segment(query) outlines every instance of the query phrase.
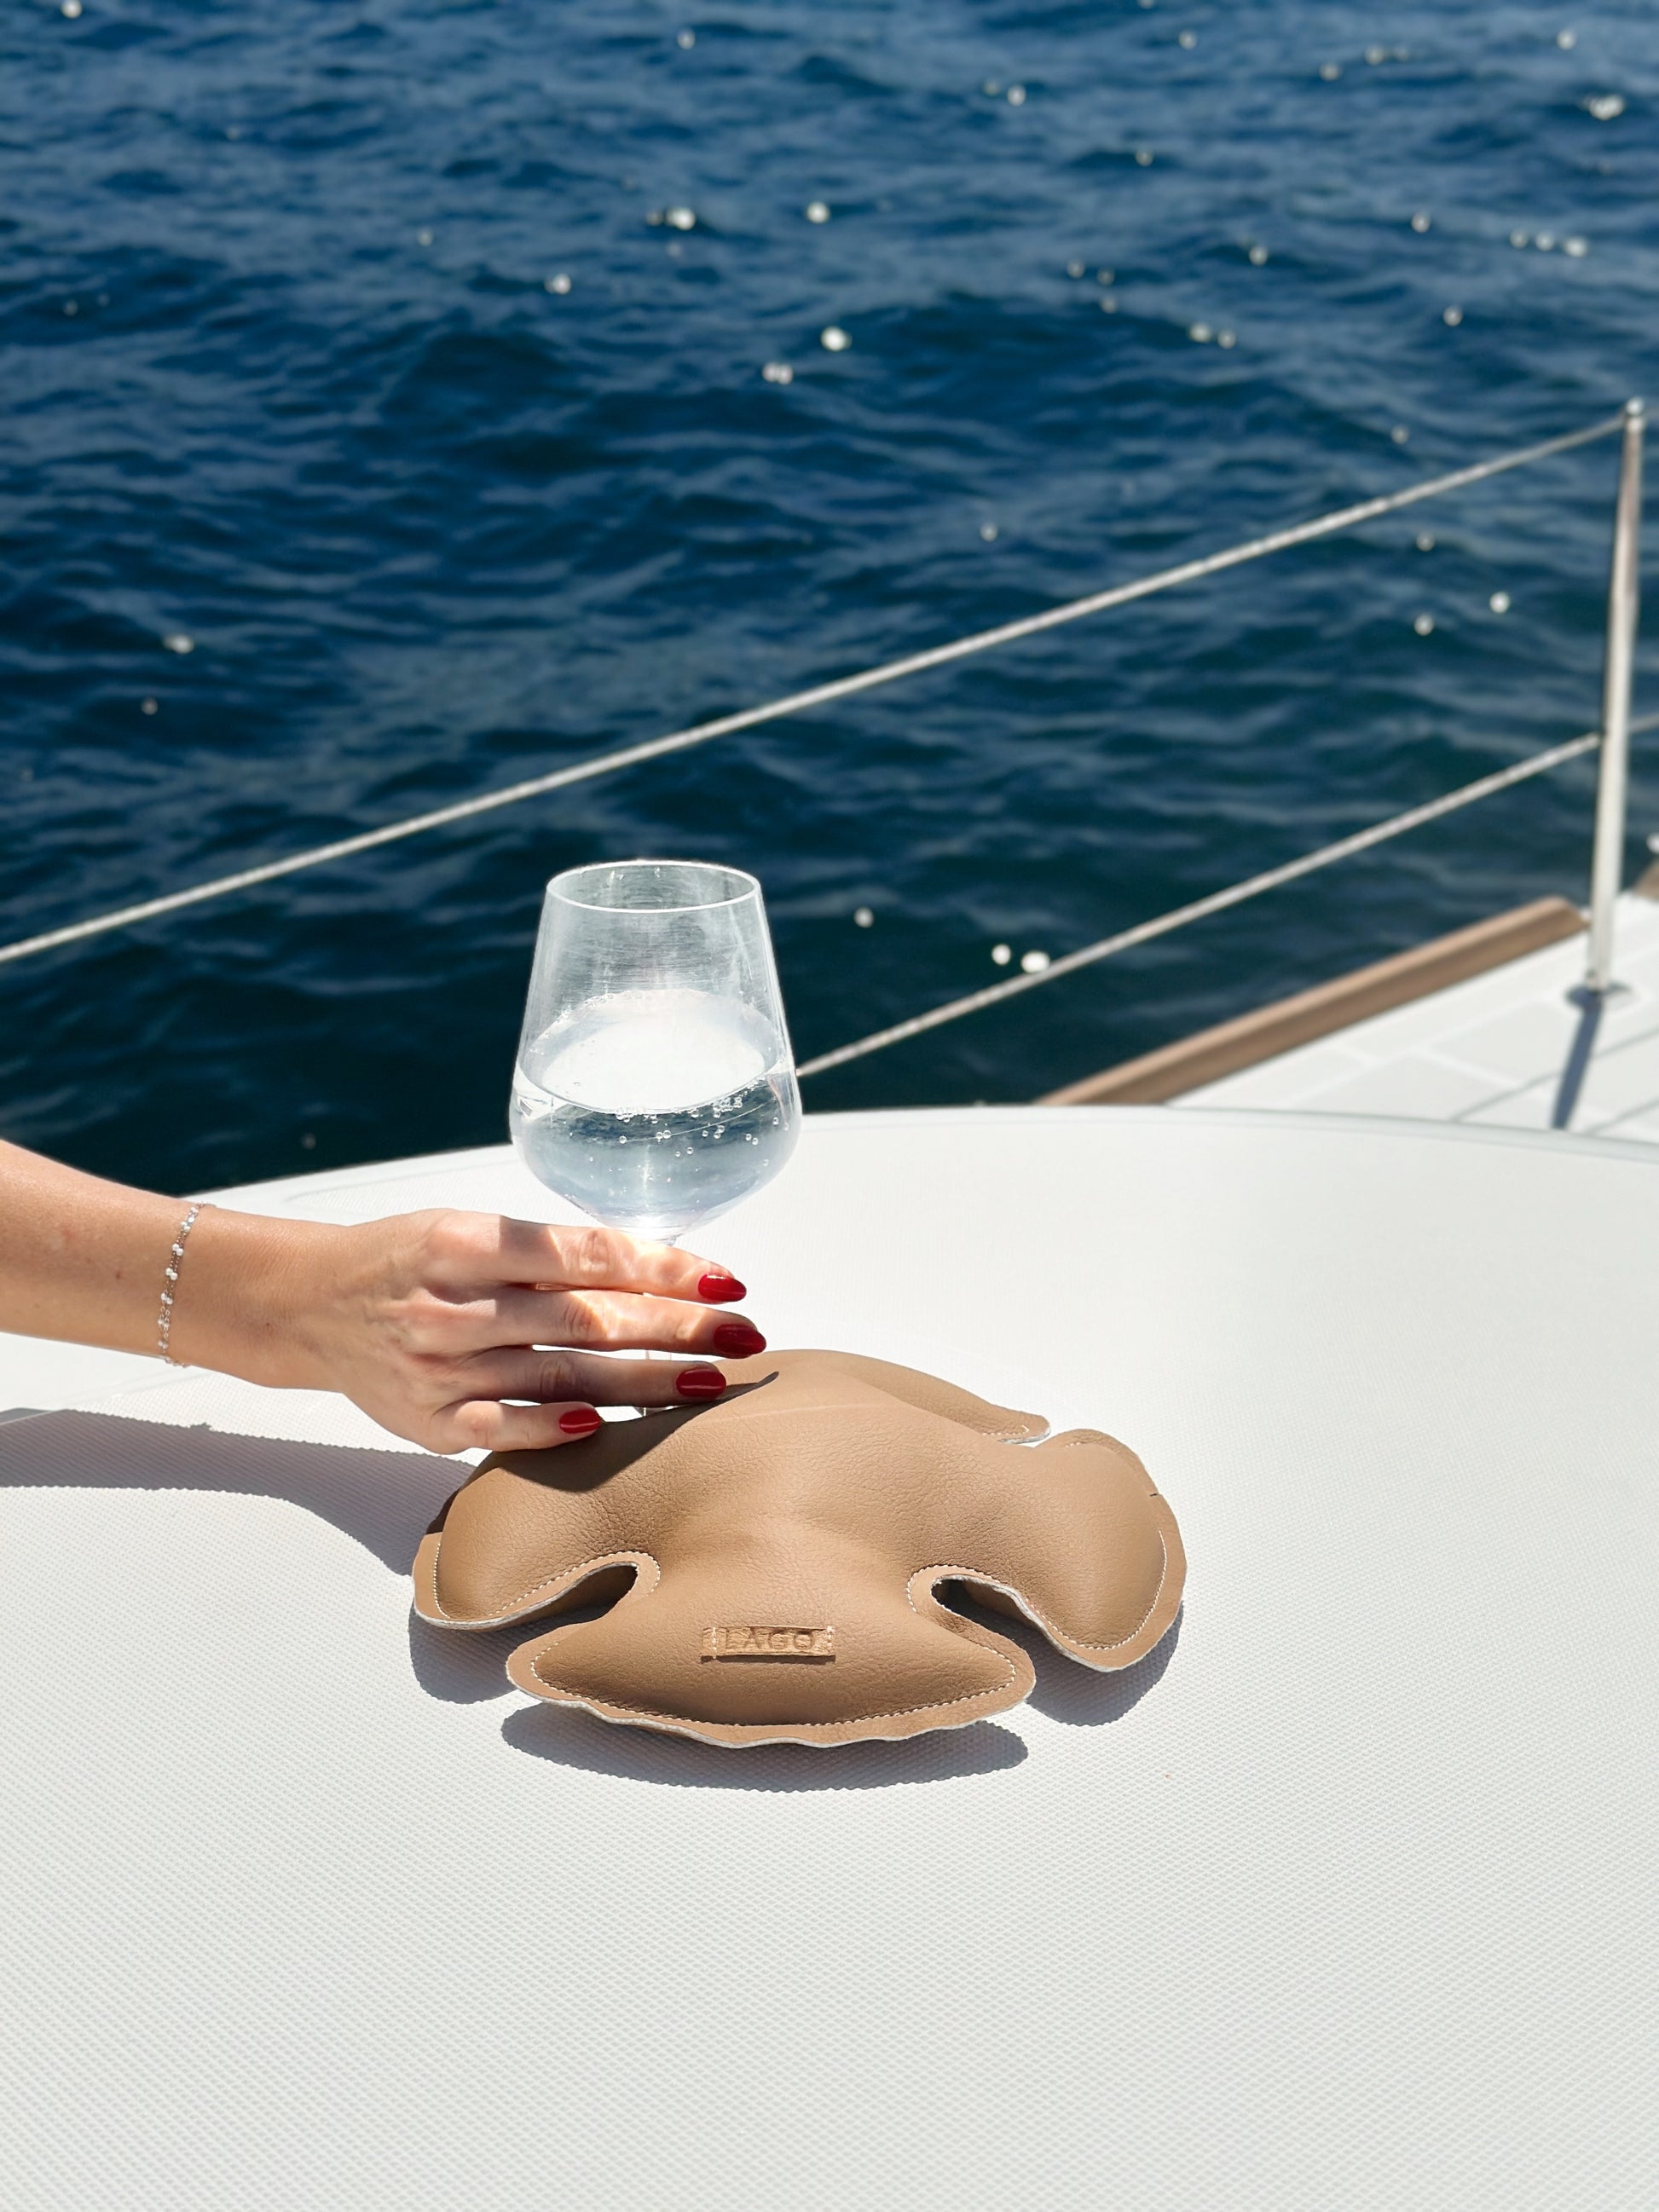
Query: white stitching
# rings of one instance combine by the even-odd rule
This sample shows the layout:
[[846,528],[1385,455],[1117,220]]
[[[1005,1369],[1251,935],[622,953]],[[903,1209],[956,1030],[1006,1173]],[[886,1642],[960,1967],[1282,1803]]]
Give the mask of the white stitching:
[[972,1569],[958,1568],[945,1571],[951,1578],[986,1583],[1016,1600],[1035,1625],[1062,1647],[1067,1644],[1086,1650],[1109,1651],[1122,1648],[1141,1634],[1156,1611],[1170,1573],[1170,1554],[1161,1530],[1158,1531],[1163,1563],[1158,1583],[1139,1622],[1125,1636],[1112,1642],[1095,1641],[1069,1635],[1025,1596],[1021,1589],[998,1581],[994,1576]]
[[[910,1707],[875,1713],[860,1713],[839,1721],[791,1723],[699,1722],[696,1716],[671,1714],[631,1705],[607,1697],[601,1701],[617,1711],[635,1713],[638,1717],[702,1727],[773,1729],[787,1727],[820,1729],[860,1726],[878,1721],[933,1711],[944,1711],[954,1705],[998,1695],[1018,1678],[1018,1668],[1012,1662],[1007,1662],[1006,1681],[949,1699],[932,1700]],[[546,1677],[535,1660],[531,1660],[531,1672],[550,1688],[562,1691],[585,1703],[590,1701],[595,1693],[579,1690]]]
[[[501,1601],[501,1610],[481,1620],[465,1623],[469,1626],[505,1625],[507,1616],[538,1590],[550,1589],[568,1583],[571,1577],[580,1573],[584,1569],[608,1564],[624,1565],[639,1559],[649,1559],[661,1578],[661,1563],[652,1554],[635,1547],[595,1555],[540,1579],[511,1599]],[[432,1592],[434,1602],[444,1620],[461,1624],[465,1617],[452,1613],[443,1604],[438,1586],[443,1535],[441,1529],[432,1565]]]
[[[790,1727],[821,1729],[866,1725],[890,1718],[905,1717],[921,1712],[948,1710],[951,1706],[997,1696],[1018,1680],[1019,1668],[1016,1662],[1004,1658],[1007,1672],[1005,1681],[947,1699],[933,1699],[910,1707],[872,1713],[861,1713],[845,1719],[824,1722],[768,1723],[720,1722],[701,1723],[704,1726],[754,1729]],[[694,1716],[670,1714],[631,1705],[607,1697],[604,1701],[618,1711],[636,1713],[640,1717],[697,1724]],[[915,1605],[911,1585],[924,1574],[940,1579],[962,1571],[945,1569],[920,1569],[906,1580],[905,1589],[908,1605],[923,1626],[942,1625],[927,1623]],[[588,1695],[544,1675],[536,1658],[532,1659],[529,1670],[549,1686],[581,1698]],[[991,1650],[993,1647],[981,1644],[977,1648]]]

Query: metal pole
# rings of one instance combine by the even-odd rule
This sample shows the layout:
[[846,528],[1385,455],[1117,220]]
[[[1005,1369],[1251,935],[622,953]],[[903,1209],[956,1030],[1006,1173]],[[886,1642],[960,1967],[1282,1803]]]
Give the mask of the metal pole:
[[1644,405],[1634,398],[1626,406],[1608,589],[1601,750],[1591,875],[1589,951],[1583,990],[1600,998],[1612,988],[1615,905],[1623,877],[1633,659],[1639,602],[1638,544],[1641,508]]

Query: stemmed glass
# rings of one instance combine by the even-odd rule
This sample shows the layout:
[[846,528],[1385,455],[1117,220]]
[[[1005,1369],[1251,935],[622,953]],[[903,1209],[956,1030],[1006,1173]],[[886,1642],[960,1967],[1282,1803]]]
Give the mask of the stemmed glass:
[[605,1224],[668,1244],[757,1191],[786,1164],[799,1135],[799,1097],[760,885],[751,875],[719,865],[641,859],[579,867],[556,877],[547,886],[513,1087],[509,1126],[519,1156],[542,1184]]

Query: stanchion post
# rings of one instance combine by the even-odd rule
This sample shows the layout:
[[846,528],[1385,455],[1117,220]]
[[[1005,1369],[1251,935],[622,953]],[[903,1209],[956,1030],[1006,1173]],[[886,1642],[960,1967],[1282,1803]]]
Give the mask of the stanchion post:
[[1639,544],[1644,419],[1644,403],[1633,398],[1626,406],[1608,587],[1601,744],[1591,875],[1589,951],[1584,985],[1586,992],[1601,997],[1612,988],[1615,908],[1623,877],[1633,659],[1639,604]]

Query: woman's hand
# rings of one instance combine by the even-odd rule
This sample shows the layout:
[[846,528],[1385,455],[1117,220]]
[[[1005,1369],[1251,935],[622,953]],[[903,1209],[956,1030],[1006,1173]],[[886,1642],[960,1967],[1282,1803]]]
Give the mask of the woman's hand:
[[[544,1226],[485,1214],[438,1210],[349,1227],[276,1221],[208,1208],[200,1214],[182,1265],[173,1320],[173,1357],[184,1363],[212,1365],[261,1382],[340,1391],[390,1431],[436,1452],[550,1447],[594,1432],[599,1404],[664,1406],[708,1401],[726,1387],[708,1356],[751,1357],[766,1343],[750,1322],[726,1310],[744,1287],[714,1262],[597,1227]],[[598,1357],[619,1350],[672,1352],[674,1363]]]

